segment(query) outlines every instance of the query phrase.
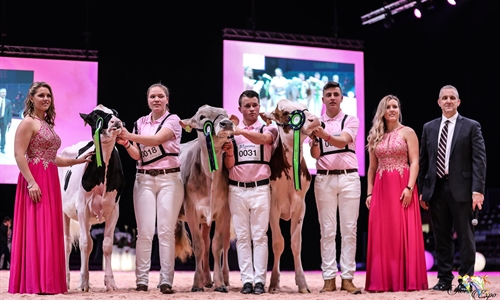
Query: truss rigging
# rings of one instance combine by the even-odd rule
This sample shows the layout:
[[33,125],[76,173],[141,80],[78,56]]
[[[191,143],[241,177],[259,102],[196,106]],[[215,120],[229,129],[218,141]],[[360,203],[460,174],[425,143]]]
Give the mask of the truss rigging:
[[0,56],[13,56],[22,57],[45,58],[57,58],[61,59],[84,60],[89,60],[94,61],[98,59],[98,51],[96,50],[65,49],[61,48],[55,48],[33,47],[22,46],[0,45]]
[[308,46],[330,48],[349,50],[363,50],[363,42],[364,41],[329,37],[325,37],[293,34],[272,32],[257,31],[251,30],[226,28],[223,31],[223,38],[230,40],[238,40],[258,42],[276,43],[283,44],[290,44],[302,46]]

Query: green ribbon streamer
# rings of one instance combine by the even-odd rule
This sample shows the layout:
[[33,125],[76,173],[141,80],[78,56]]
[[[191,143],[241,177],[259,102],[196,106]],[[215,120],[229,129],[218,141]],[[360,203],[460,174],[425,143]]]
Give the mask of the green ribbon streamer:
[[100,132],[102,128],[103,120],[100,116],[97,120],[96,125],[96,129],[94,133],[93,139],[96,150],[96,159],[97,165],[98,167],[102,167],[103,163],[102,159],[101,146]]
[[210,172],[214,172],[214,171],[219,169],[218,163],[217,160],[216,153],[213,141],[212,130],[212,122],[206,122],[204,125],[204,131],[208,153],[208,160]]
[[293,145],[293,165],[294,181],[295,189],[297,190],[301,190],[300,171],[300,130],[294,130]]
[[288,124],[290,128],[294,130],[293,143],[293,162],[294,184],[296,190],[301,190],[300,171],[300,130],[303,126],[305,121],[305,116],[304,111],[298,110],[294,110],[289,114]]

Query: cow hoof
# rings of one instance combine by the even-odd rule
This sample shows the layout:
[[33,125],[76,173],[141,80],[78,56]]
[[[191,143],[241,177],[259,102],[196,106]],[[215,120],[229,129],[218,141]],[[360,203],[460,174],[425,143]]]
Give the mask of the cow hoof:
[[221,286],[214,289],[214,290],[218,292],[224,293],[228,293],[228,290],[226,286]]
[[305,294],[311,293],[309,289],[308,288],[305,288],[298,291],[300,292],[298,293]]
[[89,291],[89,287],[79,286],[77,289],[77,291],[87,292]]
[[267,291],[271,294],[277,294],[281,291],[280,290],[279,288],[269,288],[269,291]]
[[191,292],[204,292],[204,291],[203,287],[192,287]]
[[205,284],[204,287],[207,288],[212,288],[213,287],[213,283],[207,283],[209,284]]

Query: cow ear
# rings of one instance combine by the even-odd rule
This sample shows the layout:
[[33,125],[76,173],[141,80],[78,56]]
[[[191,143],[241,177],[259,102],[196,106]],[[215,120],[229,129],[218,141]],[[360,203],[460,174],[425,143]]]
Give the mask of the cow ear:
[[180,120],[179,123],[186,132],[191,132],[191,129],[195,128],[195,129],[197,128],[196,124],[197,123],[191,120],[193,119],[182,119],[184,120]]
[[260,116],[266,124],[266,125],[270,125],[272,123],[273,119],[273,113],[262,112],[258,114],[260,115]]
[[88,114],[80,113],[81,118],[84,120],[84,125],[85,127],[88,123],[87,121],[88,115]]
[[111,110],[116,117],[118,117],[119,116],[117,111],[115,109],[111,109]]
[[236,127],[239,123],[239,118],[236,116],[232,114],[229,117],[229,118],[233,123]]

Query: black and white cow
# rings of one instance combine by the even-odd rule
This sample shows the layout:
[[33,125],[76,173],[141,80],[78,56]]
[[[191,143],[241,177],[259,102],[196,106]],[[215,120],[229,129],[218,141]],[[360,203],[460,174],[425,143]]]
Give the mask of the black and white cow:
[[91,158],[92,162],[59,169],[63,203],[65,244],[66,250],[66,266],[68,289],[70,280],[69,265],[69,257],[72,247],[77,241],[81,252],[81,266],[78,290],[89,292],[89,257],[93,247],[93,241],[90,235],[90,229],[91,225],[105,222],[103,249],[105,260],[105,274],[104,283],[107,290],[117,290],[111,266],[111,258],[114,232],[119,214],[119,199],[125,185],[123,170],[118,151],[115,147],[116,138],[121,131],[123,125],[115,110],[109,109],[102,105],[98,105],[93,111],[87,114],[80,113],[81,118],[91,127],[92,140],[83,141],[64,149],[59,156],[74,158],[90,152],[94,153]]

